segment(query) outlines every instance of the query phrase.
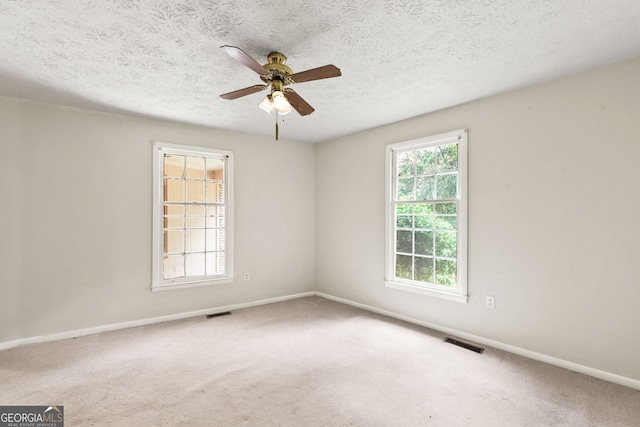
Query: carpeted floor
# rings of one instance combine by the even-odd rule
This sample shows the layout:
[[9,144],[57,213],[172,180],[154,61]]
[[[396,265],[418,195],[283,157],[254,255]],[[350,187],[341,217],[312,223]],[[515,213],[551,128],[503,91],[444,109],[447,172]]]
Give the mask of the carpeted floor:
[[482,355],[442,342],[445,335],[317,297],[310,297],[236,311],[230,315],[208,319],[201,317],[0,351],[0,405],[64,405],[66,426],[475,426],[640,426],[640,391],[607,382],[489,348]]

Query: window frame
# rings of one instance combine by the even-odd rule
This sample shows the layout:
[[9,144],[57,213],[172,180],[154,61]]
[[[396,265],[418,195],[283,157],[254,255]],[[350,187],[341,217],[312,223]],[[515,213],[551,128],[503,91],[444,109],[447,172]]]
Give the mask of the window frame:
[[[467,262],[467,241],[468,237],[467,220],[467,204],[468,192],[467,188],[468,166],[468,132],[466,128],[458,130],[387,145],[385,152],[386,156],[385,175],[385,286],[391,288],[430,296],[463,303],[468,303]],[[457,271],[457,283],[455,288],[443,285],[438,285],[395,277],[396,246],[395,219],[395,202],[394,198],[397,184],[395,157],[394,153],[404,152],[450,144],[458,142],[458,193],[456,198],[457,202],[457,251],[456,255]]]
[[[181,289],[234,282],[234,252],[233,223],[234,213],[233,152],[228,150],[191,146],[153,141],[153,185],[152,208],[153,212],[152,247],[152,278],[151,291],[159,291]],[[224,159],[224,180],[225,188],[224,195],[225,217],[225,273],[221,275],[195,276],[167,279],[163,279],[164,235],[164,154],[174,154],[188,156],[204,156]]]

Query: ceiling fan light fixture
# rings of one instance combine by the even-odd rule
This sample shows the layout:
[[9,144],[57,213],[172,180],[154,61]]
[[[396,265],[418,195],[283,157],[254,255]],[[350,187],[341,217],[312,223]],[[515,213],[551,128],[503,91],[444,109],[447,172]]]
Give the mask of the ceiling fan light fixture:
[[263,100],[259,103],[259,107],[269,114],[274,110],[274,104],[271,98],[271,95],[268,95],[263,98]]
[[273,107],[277,110],[280,115],[285,115],[292,111],[292,107],[284,95],[281,91],[276,90],[272,92],[271,96]]
[[275,109],[279,115],[285,115],[292,111],[292,107],[282,92],[277,90],[264,97],[260,103],[259,102],[259,107],[270,115]]

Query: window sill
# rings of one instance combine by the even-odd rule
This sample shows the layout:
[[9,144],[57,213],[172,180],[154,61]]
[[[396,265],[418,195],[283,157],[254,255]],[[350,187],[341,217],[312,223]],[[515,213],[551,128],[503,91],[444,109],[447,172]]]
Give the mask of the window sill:
[[468,301],[468,296],[464,295],[457,294],[416,286],[406,284],[402,283],[389,281],[385,281],[385,285],[386,287],[405,291],[429,296],[433,297],[466,304]]
[[152,285],[151,288],[152,292],[166,291],[170,290],[185,289],[189,288],[209,286],[221,284],[226,284],[234,282],[234,277],[226,277],[219,279],[206,279],[195,281],[181,282],[161,284]]

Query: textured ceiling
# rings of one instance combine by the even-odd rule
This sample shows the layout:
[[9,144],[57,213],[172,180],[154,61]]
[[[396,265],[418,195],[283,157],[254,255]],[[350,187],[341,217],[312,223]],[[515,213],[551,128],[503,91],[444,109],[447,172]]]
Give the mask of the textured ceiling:
[[272,137],[275,118],[256,107],[265,92],[230,101],[219,98],[219,94],[261,83],[258,75],[219,50],[221,45],[237,45],[263,65],[270,50],[287,55],[287,64],[296,72],[332,63],[342,69],[342,77],[293,85],[296,91],[317,110],[304,118],[293,112],[286,116],[280,130],[282,138],[310,142],[319,142],[576,72],[640,55],[640,0],[353,0],[347,1],[307,0],[1,0],[0,5],[0,95],[113,112],[141,115]]

